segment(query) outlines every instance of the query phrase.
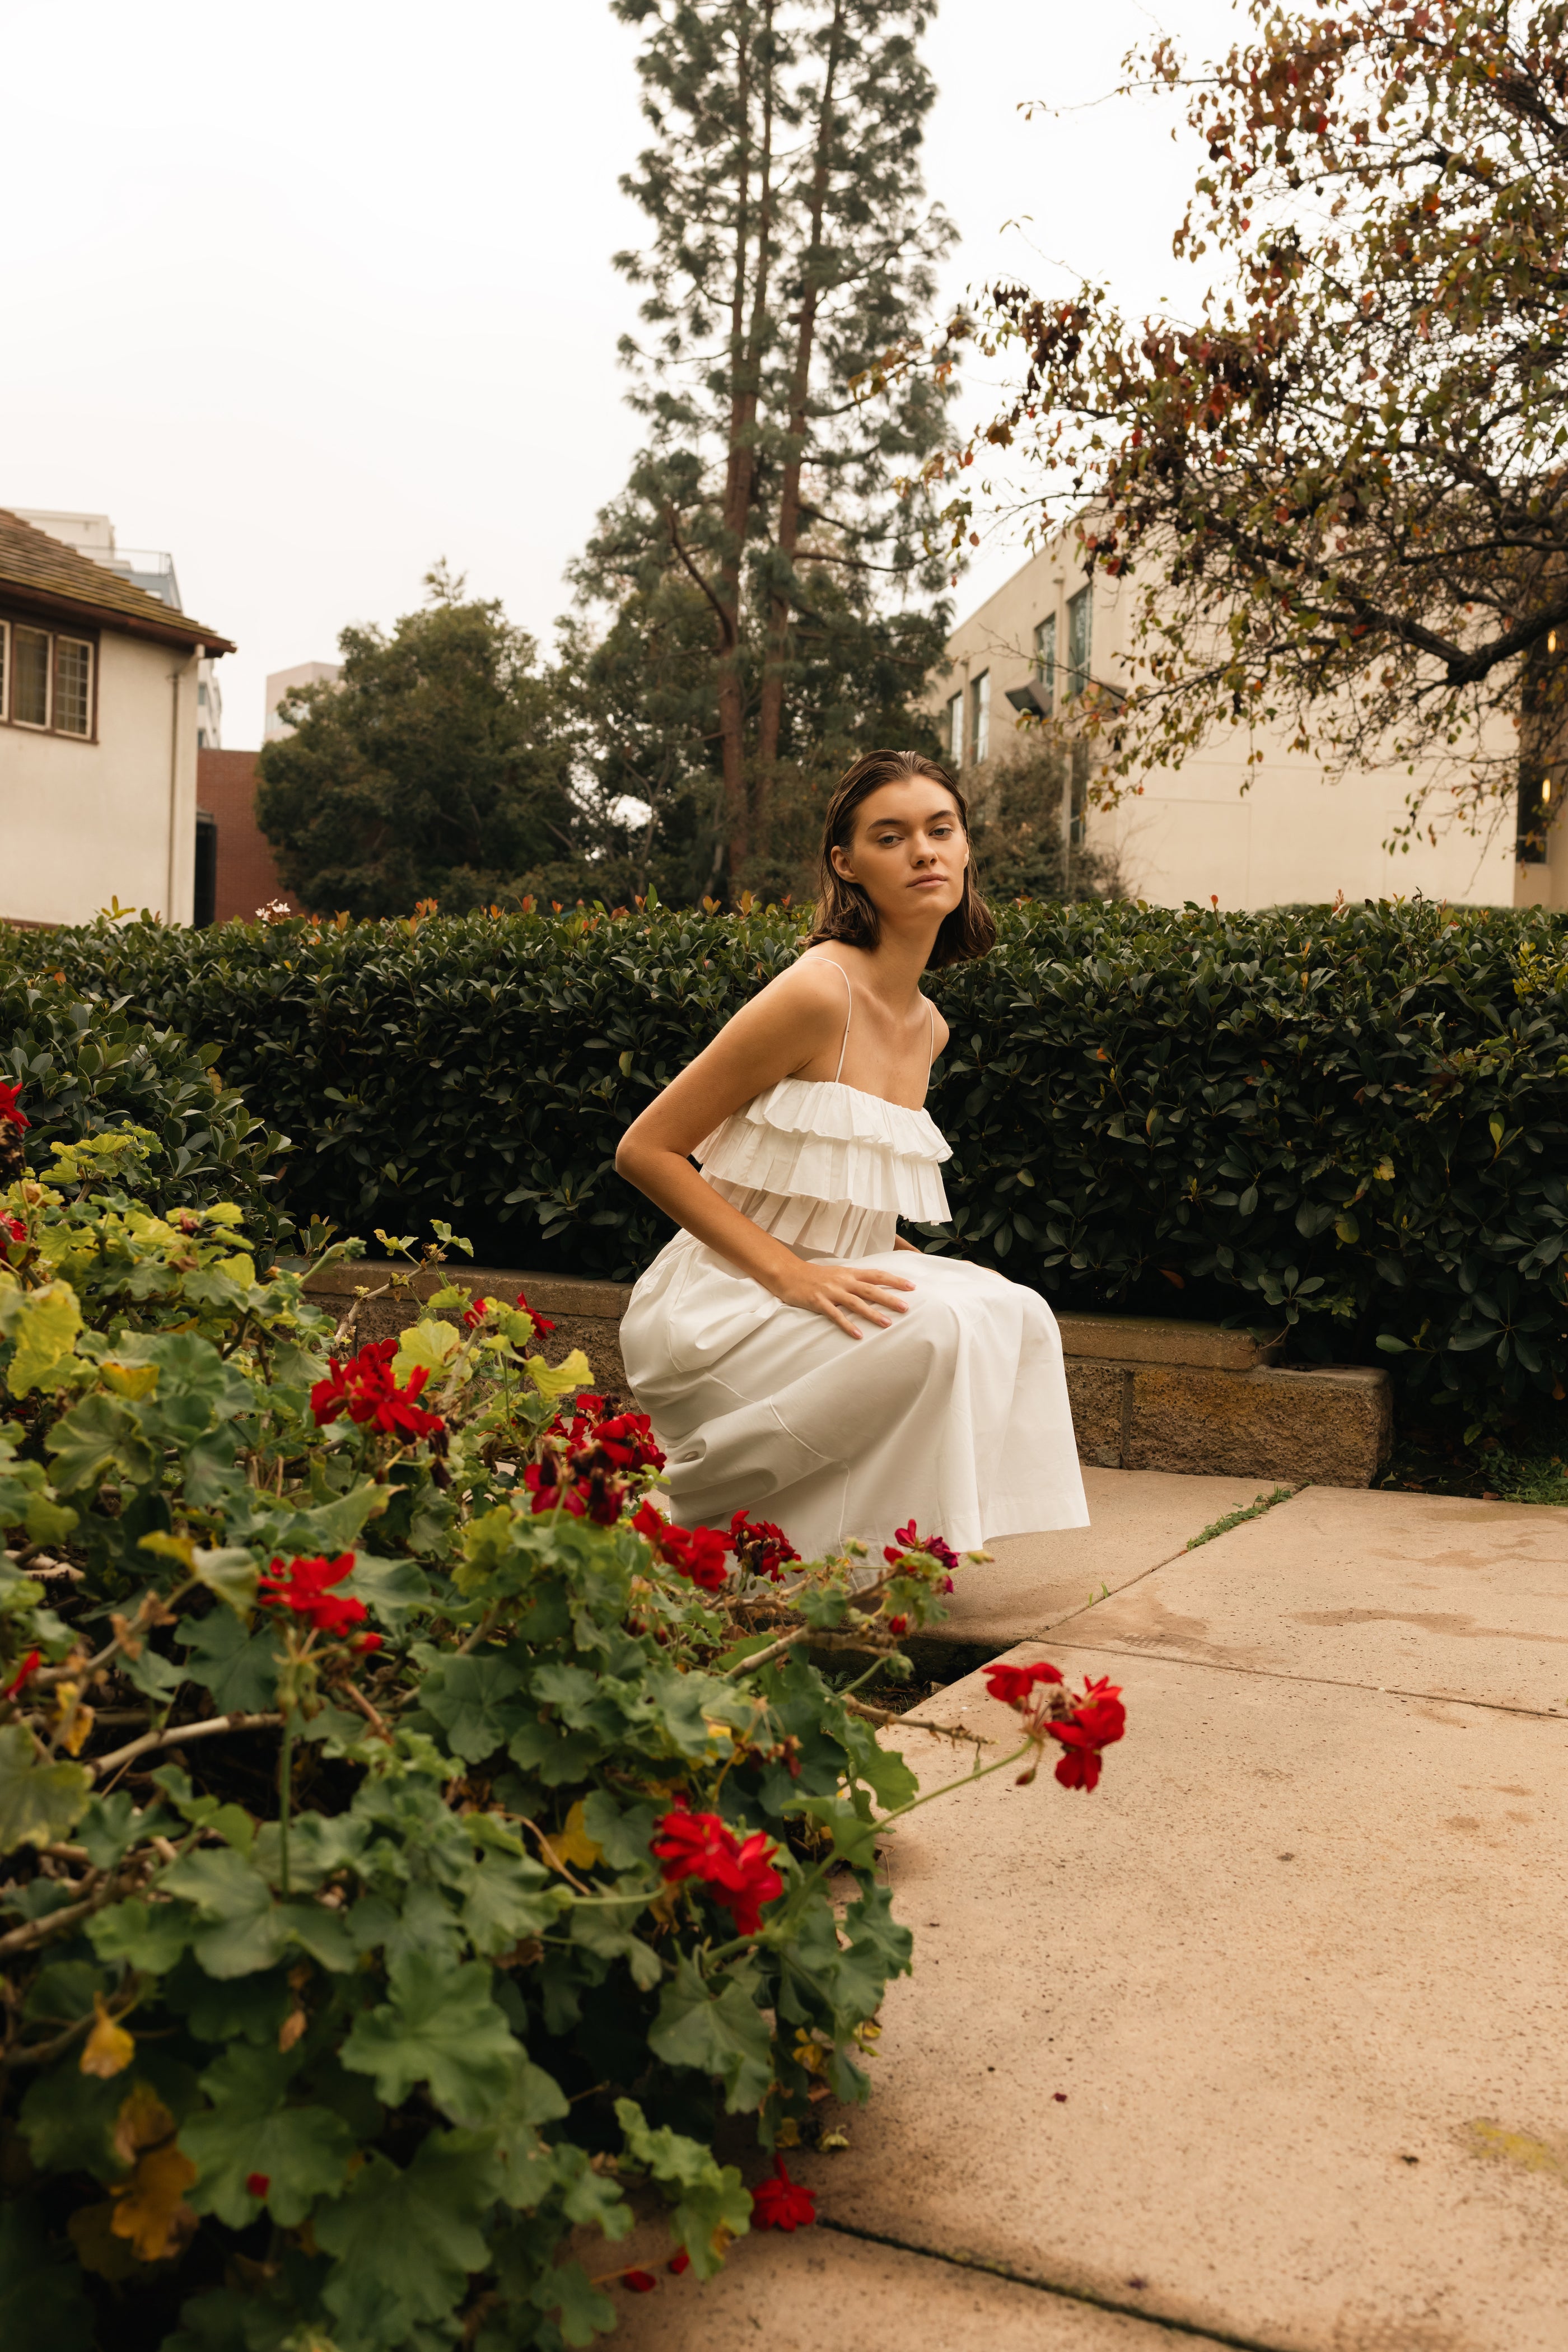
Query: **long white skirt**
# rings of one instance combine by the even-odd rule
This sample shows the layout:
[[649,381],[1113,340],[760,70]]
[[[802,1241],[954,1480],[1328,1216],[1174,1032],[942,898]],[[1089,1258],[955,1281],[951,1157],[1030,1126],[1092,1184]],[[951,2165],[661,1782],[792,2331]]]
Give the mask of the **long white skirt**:
[[620,1331],[629,1383],[667,1453],[672,1511],[679,1524],[725,1527],[738,1508],[776,1522],[805,1558],[818,1557],[856,1536],[879,1551],[909,1519],[961,1551],[1005,1535],[1089,1524],[1056,1321],[1042,1297],[992,1271],[946,1258],[889,1250],[854,1262],[902,1276],[915,1286],[886,1328],[866,1324],[858,1341],[816,1313],[786,1306],[684,1233],[669,1244],[637,1283]]

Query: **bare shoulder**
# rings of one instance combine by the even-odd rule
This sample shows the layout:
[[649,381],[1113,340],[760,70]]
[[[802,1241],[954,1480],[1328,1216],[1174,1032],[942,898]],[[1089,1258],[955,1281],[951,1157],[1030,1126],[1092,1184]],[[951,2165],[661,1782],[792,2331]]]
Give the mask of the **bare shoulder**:
[[932,1017],[933,1060],[942,1054],[950,1040],[951,1033],[950,1028],[940,1009],[929,999],[924,1001],[931,1006]]
[[751,1003],[787,1016],[793,1021],[826,1022],[842,1026],[849,1003],[846,971],[832,958],[809,952],[773,978]]

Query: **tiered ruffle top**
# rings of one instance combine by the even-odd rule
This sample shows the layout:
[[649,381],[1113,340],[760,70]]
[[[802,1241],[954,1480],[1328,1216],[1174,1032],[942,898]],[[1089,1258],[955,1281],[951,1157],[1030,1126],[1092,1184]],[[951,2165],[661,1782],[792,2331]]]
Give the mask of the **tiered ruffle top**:
[[706,1137],[693,1154],[714,1190],[759,1226],[803,1255],[847,1259],[886,1252],[892,1248],[899,1217],[917,1223],[946,1222],[950,1213],[939,1167],[952,1150],[926,1111],[898,1105],[840,1082],[786,1078],[767,1088]]

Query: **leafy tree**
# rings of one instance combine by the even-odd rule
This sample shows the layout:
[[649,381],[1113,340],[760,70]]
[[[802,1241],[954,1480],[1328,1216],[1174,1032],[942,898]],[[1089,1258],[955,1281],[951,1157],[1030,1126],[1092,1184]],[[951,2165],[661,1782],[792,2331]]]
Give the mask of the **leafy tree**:
[[426,577],[426,604],[391,630],[349,627],[342,633],[342,678],[296,692],[287,708],[297,731],[265,747],[259,758],[258,819],[277,852],[283,881],[309,906],[364,916],[405,915],[421,897],[443,899],[456,909],[482,904],[529,866],[576,851],[567,751],[552,680],[537,667],[534,640],[507,621],[499,603],[465,599],[464,582],[439,564]]
[[996,761],[971,785],[973,850],[982,889],[994,900],[1085,901],[1126,895],[1115,856],[1086,844],[1083,823],[1090,773],[1089,746],[1082,738],[1070,741],[1046,741],[1014,758]]
[[[1140,64],[1156,86],[1184,91],[1203,157],[1174,252],[1224,265],[1195,325],[1124,319],[1104,289],[1088,284],[1065,301],[998,287],[986,319],[956,331],[1023,352],[1024,382],[984,436],[1043,468],[1045,511],[1077,510],[1086,570],[1136,578],[1134,694],[1125,708],[1096,713],[1119,772],[1179,761],[1216,723],[1286,719],[1333,773],[1378,762],[1433,761],[1439,789],[1471,823],[1520,783],[1524,835],[1556,814],[1568,638],[1568,431],[1563,404],[1568,260],[1568,8],[1498,0],[1387,0],[1362,8],[1290,10],[1253,0],[1254,37],[1196,75],[1163,39]],[[1436,789],[1430,781],[1412,792],[1412,824]]]
[[574,577],[584,604],[610,612],[597,642],[579,636],[591,761],[608,800],[627,793],[650,809],[648,853],[667,831],[710,885],[773,880],[792,868],[793,806],[842,752],[868,745],[868,720],[908,739],[912,708],[942,646],[942,615],[895,609],[913,590],[936,593],[942,571],[926,551],[924,493],[900,499],[898,477],[918,471],[942,437],[946,386],[928,373],[876,400],[857,389],[886,349],[913,333],[932,294],[931,267],[952,236],[945,215],[925,200],[917,155],[933,87],[915,46],[931,15],[929,0],[807,0],[786,14],[771,0],[612,0],[618,16],[647,29],[639,63],[652,142],[623,184],[654,224],[647,249],[616,257],[643,299],[644,340],[622,344],[650,435],[624,493],[605,509]]

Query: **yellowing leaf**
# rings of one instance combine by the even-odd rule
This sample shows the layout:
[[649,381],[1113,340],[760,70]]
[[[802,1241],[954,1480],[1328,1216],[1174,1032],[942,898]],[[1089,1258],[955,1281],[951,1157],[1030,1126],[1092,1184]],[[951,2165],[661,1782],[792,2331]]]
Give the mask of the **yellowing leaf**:
[[244,1223],[244,1211],[233,1202],[220,1202],[206,1209],[204,1213],[208,1223],[228,1226],[237,1226]]
[[68,1752],[74,1757],[84,1745],[94,1720],[94,1710],[81,1703],[79,1685],[68,1680],[58,1685],[56,1692],[56,1712],[57,1732]]
[[584,1825],[584,1801],[579,1800],[570,1808],[563,1831],[552,1837],[551,1843],[558,1858],[569,1866],[590,1868],[604,1860],[604,1850],[587,1833]]
[[460,1333],[456,1325],[434,1320],[415,1324],[403,1333],[393,1364],[393,1372],[398,1382],[405,1382],[415,1370],[421,1369],[433,1375],[444,1369],[459,1346]]
[[253,1257],[247,1253],[240,1253],[219,1262],[215,1270],[227,1276],[243,1288],[247,1289],[256,1285],[256,1270]]
[[19,1397],[43,1383],[52,1371],[72,1355],[77,1334],[83,1326],[80,1309],[72,1286],[62,1277],[32,1291],[8,1290],[0,1294],[0,1335],[16,1342],[15,1354],[4,1376],[12,1393]]
[[114,2235],[128,2242],[140,2260],[152,2263],[178,2253],[196,2228],[197,2217],[185,2201],[185,2193],[197,2179],[196,2168],[172,2140],[142,2155],[130,2181],[110,2188],[115,2208],[110,2226]]
[[587,1359],[581,1349],[573,1349],[558,1367],[551,1368],[541,1356],[530,1356],[525,1360],[524,1369],[538,1392],[547,1400],[555,1399],[587,1385],[592,1378],[592,1370]]
[[111,2144],[119,2160],[128,2166],[133,2165],[142,2152],[171,2137],[174,2129],[174,2117],[158,2095],[143,2081],[133,2085],[119,2108]]
[[159,1530],[140,1538],[138,1547],[160,1556],[174,1559],[190,1574],[195,1572],[195,1544],[189,1537],[176,1536]]
[[136,1401],[151,1395],[156,1389],[160,1375],[160,1367],[155,1364],[127,1366],[107,1359],[100,1367],[100,1376],[104,1384],[113,1393]]
[[122,2072],[134,2056],[135,2044],[133,2036],[109,2015],[100,1993],[95,1996],[95,2022],[86,2041],[79,2062],[80,2073],[108,2080]]

